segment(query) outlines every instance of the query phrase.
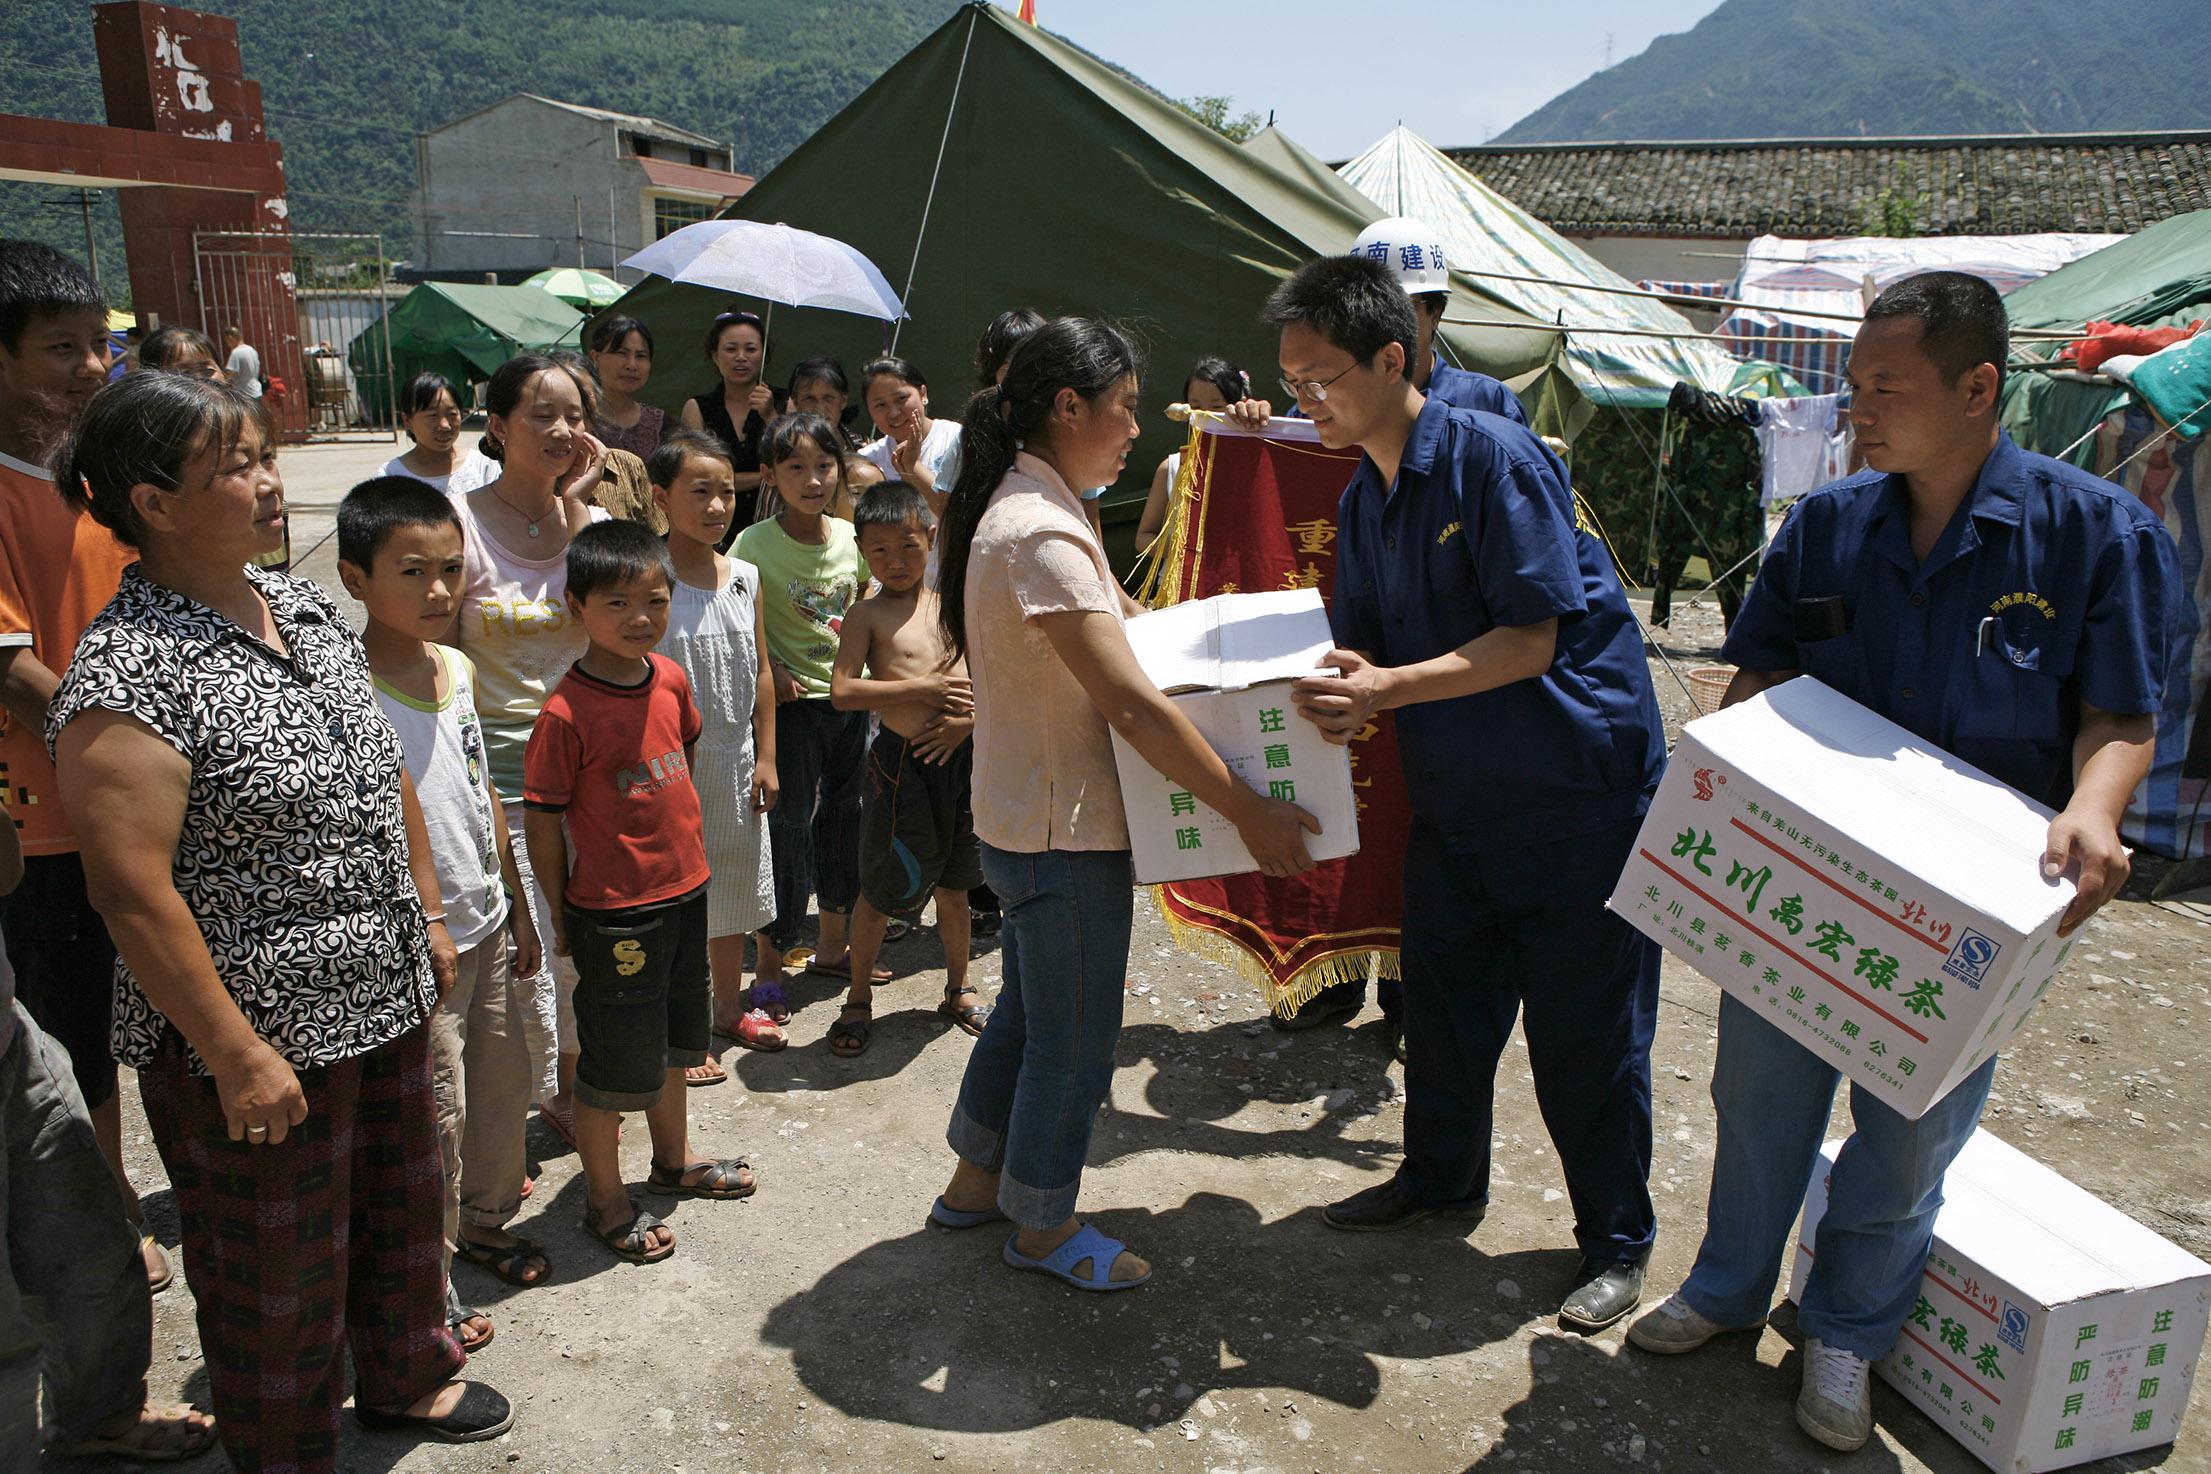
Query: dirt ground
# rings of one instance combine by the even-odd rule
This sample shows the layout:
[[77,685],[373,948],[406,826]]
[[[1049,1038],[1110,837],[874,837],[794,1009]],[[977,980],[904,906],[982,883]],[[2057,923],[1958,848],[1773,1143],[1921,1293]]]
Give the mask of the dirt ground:
[[[1403,1071],[1385,1058],[1373,1008],[1352,1028],[1286,1036],[1267,1027],[1257,991],[1219,967],[1176,953],[1149,906],[1139,906],[1118,1075],[1094,1142],[1081,1209],[1156,1263],[1155,1283],[1131,1294],[1093,1298],[1002,1267],[996,1231],[946,1235],[922,1221],[951,1164],[941,1134],[969,1044],[934,1013],[942,955],[926,929],[893,946],[872,1047],[854,1062],[827,1052],[834,986],[808,978],[786,1053],[730,1055],[733,1083],[690,1093],[696,1145],[750,1156],[763,1185],[750,1202],[676,1207],[677,1256],[656,1267],[618,1265],[584,1235],[575,1159],[539,1125],[530,1137],[543,1173],[517,1227],[548,1247],[552,1283],[520,1292],[462,1265],[462,1295],[494,1316],[498,1336],[470,1368],[518,1402],[518,1425],[498,1442],[457,1450],[349,1431],[340,1466],[350,1470],[1107,1470],[1567,1474],[1604,1469],[1962,1471],[1983,1467],[1938,1427],[1876,1381],[1877,1440],[1857,1456],[1835,1457],[1800,1436],[1790,1417],[1800,1354],[1789,1307],[1765,1331],[1671,1361],[1627,1349],[1618,1329],[1591,1339],[1559,1332],[1552,1317],[1576,1263],[1560,1173],[1533,1103],[1524,1047],[1507,1051],[1498,1082],[1493,1207],[1469,1238],[1434,1221],[1393,1236],[1344,1236],[1320,1223],[1319,1205],[1382,1179],[1398,1160]],[[2125,900],[2109,908],[2001,1067],[1985,1126],[2198,1255],[2211,1258],[2211,1089],[2205,1082],[2211,909]],[[1668,957],[1654,1064],[1660,1238],[1651,1270],[1654,1301],[1685,1274],[1702,1228],[1713,1129],[1707,1092],[1718,989]],[[326,530],[337,495],[393,452],[383,447],[314,448],[286,455],[300,562],[336,590]],[[154,1394],[204,1398],[189,1279],[182,1257],[178,1287],[156,1301]],[[2182,1443],[2089,1468],[2211,1471],[2211,1388],[2198,1384]],[[175,1213],[132,1088],[125,1129],[155,1223],[174,1246]],[[1716,610],[1684,610],[1665,639],[1677,662],[1708,660],[1720,632]],[[1686,693],[1656,670],[1671,728],[1686,716]],[[649,1148],[633,1127],[624,1163],[641,1183]],[[996,989],[999,959],[987,950],[974,963],[985,991]]]

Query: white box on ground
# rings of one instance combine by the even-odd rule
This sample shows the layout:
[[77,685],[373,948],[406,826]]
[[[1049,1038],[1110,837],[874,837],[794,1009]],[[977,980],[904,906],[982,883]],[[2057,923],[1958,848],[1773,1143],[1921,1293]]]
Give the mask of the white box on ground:
[[[1292,708],[1288,683],[1317,669],[1333,643],[1321,597],[1314,589],[1214,596],[1137,616],[1126,623],[1128,639],[1143,670],[1175,703],[1235,775],[1258,792],[1295,801],[1316,816],[1324,832],[1307,836],[1307,849],[1315,860],[1340,858],[1358,851],[1356,809],[1348,751],[1330,744]],[[1259,868],[1232,824],[1153,769],[1116,732],[1113,744],[1131,839],[1136,879],[1147,883],[1249,873]]]
[[[1912,1315],[1878,1372],[1990,1467],[2008,1474],[2038,1474],[2177,1440],[2211,1312],[2211,1267],[1984,1130],[1977,1131],[1948,1172],[1927,1267]],[[1839,1142],[1826,1145],[1807,1198],[1789,1291],[1801,1300]]]
[[2073,946],[2054,935],[2074,886],[2040,873],[2050,811],[1814,679],[1800,677],[1686,726],[1609,907],[1899,1112],[1915,1120],[2016,1033]]

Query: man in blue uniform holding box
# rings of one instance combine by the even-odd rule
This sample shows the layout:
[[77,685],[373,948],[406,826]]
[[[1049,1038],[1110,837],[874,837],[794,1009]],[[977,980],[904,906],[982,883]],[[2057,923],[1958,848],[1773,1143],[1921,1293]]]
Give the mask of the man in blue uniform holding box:
[[[1775,540],[1722,652],[1739,670],[1726,695],[1729,703],[1807,673],[2057,811],[2039,864],[2078,885],[2058,935],[2066,937],[2119,890],[2130,868],[2118,829],[2128,799],[2148,771],[2172,637],[2183,616],[2174,548],[2161,523],[2128,493],[2061,462],[2021,451],[1996,424],[2009,324],[1996,290],[1972,275],[1935,271],[1894,284],[1870,305],[1848,364],[1852,421],[1869,469],[1803,498]],[[1837,1158],[1797,1321],[1807,1340],[1796,1420],[1810,1437],[1839,1450],[1861,1447],[1872,1431],[1868,1365],[1888,1354],[1916,1297],[1948,1166],[1977,1126],[1995,1068],[1994,1058],[1914,1122],[1853,1086],[1854,1131]],[[1685,1286],[1629,1329],[1629,1340],[1649,1352],[1690,1352],[1724,1331],[1762,1326],[1830,1114],[1838,1071],[1730,996],[1722,1000],[1712,1091],[1719,1126],[1705,1240]]]
[[[1374,260],[1392,272],[1411,303],[1416,332],[1407,378],[1425,397],[1455,408],[1493,413],[1525,427],[1525,411],[1511,389],[1494,377],[1446,363],[1434,343],[1450,293],[1449,265],[1438,233],[1427,223],[1411,217],[1388,217],[1369,224],[1355,240],[1350,254]],[[1354,979],[1323,988],[1290,1017],[1274,1016],[1271,1021],[1277,1029],[1294,1032],[1350,1022],[1363,1009],[1366,982]],[[1376,986],[1390,1052],[1401,1061],[1405,1059],[1400,983],[1385,977]],[[1248,399],[1230,409],[1230,418],[1249,429],[1262,430],[1273,409],[1267,400]],[[1296,418],[1305,412],[1293,401],[1284,413]]]
[[1583,1260],[1559,1315],[1573,1329],[1598,1330],[1635,1308],[1656,1223],[1646,1184],[1651,1152],[1649,1053],[1658,993],[1659,949],[1605,909],[1663,762],[1664,740],[1638,630],[1603,547],[1578,521],[1564,466],[1524,425],[1422,396],[1407,376],[1418,328],[1394,273],[1362,254],[1309,262],[1273,293],[1264,316],[1279,329],[1284,382],[1329,447],[1359,446],[1366,454],[1340,504],[1333,674],[1297,683],[1298,709],[1333,742],[1349,742],[1378,710],[1393,709],[1414,818],[1406,868],[1402,958],[1407,1053],[1405,1161],[1392,1179],[1327,1208],[1324,1220],[1342,1230],[1391,1231],[1438,1212],[1478,1218],[1487,1202],[1495,1066],[1520,1016],[1540,1108],[1562,1162]]

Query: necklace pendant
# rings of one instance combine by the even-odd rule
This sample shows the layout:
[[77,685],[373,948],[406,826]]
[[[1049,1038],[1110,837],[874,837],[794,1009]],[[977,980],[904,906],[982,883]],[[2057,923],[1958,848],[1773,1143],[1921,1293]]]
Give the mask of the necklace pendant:
[[533,522],[528,524],[526,530],[529,537],[536,540],[540,535],[540,527],[538,523]]

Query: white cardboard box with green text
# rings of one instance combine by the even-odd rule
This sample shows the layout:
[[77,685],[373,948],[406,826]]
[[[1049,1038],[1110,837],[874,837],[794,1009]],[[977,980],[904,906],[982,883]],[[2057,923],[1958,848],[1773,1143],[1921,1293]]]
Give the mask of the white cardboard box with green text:
[[[1878,1373],[1993,1469],[2009,1474],[2034,1474],[2173,1442],[2179,1434],[2211,1312],[2211,1267],[1984,1130],[1973,1135],[1948,1172],[1927,1266],[1912,1311]],[[1808,1193],[1789,1293],[1800,1300],[1809,1273],[1838,1142],[1826,1146]]]
[[1799,677],[1686,726],[1609,907],[1903,1115],[1916,1119],[2015,1035],[2072,947],[2054,934],[2074,886],[2040,874],[2050,811],[1812,678]]
[[[1313,672],[1334,644],[1320,595],[1315,590],[1220,595],[1147,613],[1127,621],[1128,639],[1146,675],[1171,698],[1236,777],[1260,793],[1298,803],[1320,820],[1323,833],[1306,837],[1308,852],[1315,861],[1349,856],[1358,850],[1357,814],[1348,750],[1328,743],[1290,703],[1290,681]],[[1154,769],[1116,733],[1113,744],[1138,881],[1150,883],[1249,873],[1259,868],[1231,823]]]

